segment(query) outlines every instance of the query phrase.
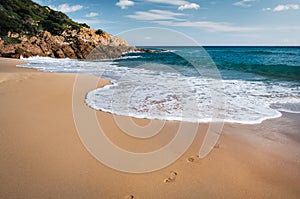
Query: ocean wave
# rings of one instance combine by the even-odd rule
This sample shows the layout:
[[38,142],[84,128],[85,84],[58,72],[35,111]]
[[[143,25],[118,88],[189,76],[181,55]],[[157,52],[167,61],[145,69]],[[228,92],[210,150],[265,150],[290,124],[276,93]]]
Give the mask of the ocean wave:
[[[194,75],[187,76],[180,73],[167,70],[164,68],[171,68],[169,62],[173,63],[177,61],[177,65],[180,66],[181,60],[172,60],[178,56],[171,53],[164,53],[163,57],[159,59],[170,59],[160,63],[156,60],[153,54],[143,54],[154,62],[146,62],[143,57],[138,57],[131,59],[100,61],[94,62],[65,59],[58,59],[39,57],[21,58],[29,63],[22,67],[34,68],[45,71],[56,72],[81,73],[99,76],[110,80],[114,84],[87,93],[85,101],[89,106],[95,109],[120,115],[130,116],[140,118],[187,121],[190,122],[209,122],[213,119],[233,123],[252,124],[259,123],[267,119],[273,118],[282,116],[280,111],[286,111],[294,113],[298,113],[300,109],[300,84],[298,81],[266,80],[246,80],[241,78],[220,80],[221,87],[217,89],[213,89],[212,84],[213,80],[207,77]],[[264,72],[263,67],[270,67],[269,70],[274,70],[279,73],[283,70],[289,70],[289,66],[266,66],[262,65],[253,67],[253,65],[235,65],[231,63],[226,66],[230,74],[233,66],[234,70],[251,71]],[[210,95],[215,92],[225,96],[224,106],[218,107],[214,106],[213,100],[219,100],[218,95]],[[189,69],[185,65],[181,65],[181,70],[185,71]],[[299,71],[291,71],[285,75],[294,75]],[[141,63],[147,63],[145,68]],[[131,67],[136,64],[137,68]],[[136,54],[133,56],[140,56],[140,54]]]
[[[131,69],[127,73],[129,79],[119,79],[118,84],[112,86],[105,90],[97,89],[88,93],[86,97],[86,103],[94,109],[108,112],[119,115],[130,116],[139,118],[186,121],[189,122],[200,122],[221,121],[233,123],[250,124],[256,124],[268,119],[280,117],[283,106],[277,106],[281,104],[293,103],[295,107],[289,110],[286,105],[284,110],[290,112],[295,112],[296,107],[300,108],[300,88],[288,83],[282,83],[276,84],[268,82],[252,82],[240,80],[227,80],[223,81],[224,89],[219,90],[224,94],[226,98],[223,109],[214,106],[213,101],[218,96],[212,96],[211,80],[206,78],[198,77],[188,77],[172,74],[168,74],[164,73],[159,76],[153,75],[145,71],[136,71]],[[182,84],[182,82],[188,82],[189,86]],[[279,93],[282,93],[279,98]]]
[[139,55],[135,56],[124,56],[114,59],[115,60],[120,60],[131,59],[135,59],[143,57]]
[[241,63],[237,64],[233,64],[231,63],[227,64],[221,63],[223,64],[218,64],[218,68],[221,69],[233,70],[246,72],[259,74],[260,75],[267,76],[275,78],[283,78],[298,81],[300,80],[300,66],[294,66],[283,64],[273,65],[272,63],[271,65],[265,64],[245,64]]

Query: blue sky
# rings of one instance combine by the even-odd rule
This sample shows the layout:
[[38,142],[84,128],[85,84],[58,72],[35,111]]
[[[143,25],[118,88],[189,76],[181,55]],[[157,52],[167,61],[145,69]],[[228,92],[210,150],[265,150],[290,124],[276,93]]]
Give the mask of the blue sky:
[[[62,11],[75,21],[86,23],[94,29],[102,29],[112,34],[117,35],[127,30],[131,34],[120,34],[120,36],[126,38],[131,45],[187,45],[186,41],[177,37],[180,34],[176,33],[171,36],[167,34],[173,32],[166,29],[170,29],[177,31],[195,40],[201,45],[300,45],[300,0],[88,0],[82,1],[76,0],[72,1],[66,0],[35,0],[38,4],[49,6],[54,9]],[[144,29],[146,27],[154,27]],[[139,29],[134,31],[131,29]],[[162,39],[164,36],[166,40]]]

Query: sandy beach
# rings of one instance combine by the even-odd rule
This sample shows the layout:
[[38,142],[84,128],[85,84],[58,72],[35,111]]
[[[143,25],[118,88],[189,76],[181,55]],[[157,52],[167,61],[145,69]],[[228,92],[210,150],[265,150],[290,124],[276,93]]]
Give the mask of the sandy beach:
[[[198,159],[197,154],[207,128],[209,124],[200,124],[197,136],[193,143],[184,155],[171,165],[158,171],[141,174],[130,174],[114,170],[97,161],[87,150],[81,142],[74,123],[72,109],[72,99],[73,87],[76,75],[72,74],[45,73],[30,69],[15,67],[22,61],[12,59],[0,58],[0,191],[0,198],[142,198],[185,198],[189,199],[238,198],[290,198],[300,198],[300,115],[283,113],[282,117],[265,121],[258,125],[226,124],[217,145],[210,154],[203,159]],[[154,150],[164,146],[175,133],[178,127],[179,122],[167,122],[161,132],[151,140],[136,140],[125,134],[115,123],[113,115],[96,110],[99,124],[113,143],[129,151],[141,152]],[[133,119],[139,125],[147,125],[150,120],[140,119]],[[164,181],[175,173],[177,174],[172,182]],[[107,80],[100,80],[99,87],[109,83]],[[90,87],[81,92],[85,93],[94,88]],[[84,76],[89,80],[97,77]],[[81,104],[89,109],[85,104],[83,99]]]

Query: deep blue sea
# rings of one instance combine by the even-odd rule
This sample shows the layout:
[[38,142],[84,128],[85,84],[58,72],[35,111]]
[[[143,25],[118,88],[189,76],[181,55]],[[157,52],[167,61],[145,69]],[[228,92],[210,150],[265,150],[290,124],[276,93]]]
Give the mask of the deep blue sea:
[[143,118],[197,122],[223,121],[227,122],[252,124],[261,122],[267,119],[280,117],[282,111],[296,113],[300,113],[300,47],[164,47],[146,47],[150,49],[164,49],[168,51],[151,53],[137,52],[129,52],[120,58],[112,60],[97,60],[91,61],[34,57],[23,59],[29,63],[22,67],[36,68],[40,70],[53,72],[84,73],[106,78],[110,80],[113,84],[87,93],[85,102],[92,108],[116,114]]

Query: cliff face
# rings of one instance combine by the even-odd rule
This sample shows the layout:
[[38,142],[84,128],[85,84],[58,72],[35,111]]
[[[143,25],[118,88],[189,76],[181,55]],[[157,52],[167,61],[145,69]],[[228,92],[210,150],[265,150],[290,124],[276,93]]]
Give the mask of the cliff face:
[[110,52],[104,52],[104,50],[100,56],[99,51],[97,54],[99,58],[113,58],[121,56],[123,52],[133,50],[136,48],[128,46],[125,40],[111,35],[101,30],[91,30],[86,24],[82,24],[75,22],[68,18],[68,16],[63,13],[52,10],[48,7],[38,5],[30,0],[9,0],[11,1],[0,0],[0,23],[1,27],[0,34],[0,56],[5,57],[19,58],[21,56],[26,57],[39,55],[40,56],[47,56],[59,58],[66,58],[83,59],[87,58],[91,51],[97,47],[109,46],[110,47],[105,49]]
[[53,35],[47,31],[41,31],[35,36],[27,36],[25,35],[21,36],[18,34],[13,34],[9,33],[8,38],[13,41],[17,39],[18,43],[7,43],[2,39],[0,39],[0,56],[5,57],[19,58],[21,56],[25,57],[36,56],[46,56],[58,58],[62,58],[85,59],[90,53],[93,49],[99,46],[110,46],[113,48],[118,48],[122,49],[122,52],[117,54],[112,54],[108,52],[100,57],[98,58],[113,58],[121,56],[123,52],[128,51],[134,50],[136,48],[128,46],[127,42],[123,39],[116,37],[104,32],[100,35],[96,33],[96,30],[92,30],[88,28],[83,27],[78,30],[71,30],[71,29],[63,31],[60,35]]

